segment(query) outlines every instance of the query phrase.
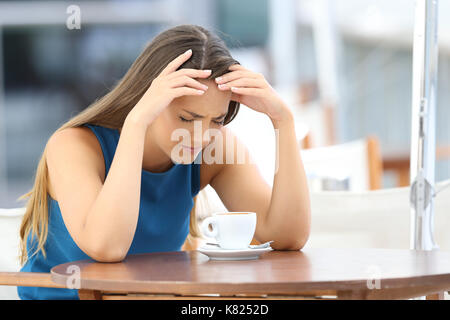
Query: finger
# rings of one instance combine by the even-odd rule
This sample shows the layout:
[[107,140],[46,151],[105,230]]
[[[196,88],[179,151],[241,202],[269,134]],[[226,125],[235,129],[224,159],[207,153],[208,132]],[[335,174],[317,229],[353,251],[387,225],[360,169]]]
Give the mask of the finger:
[[178,88],[171,89],[173,90],[174,97],[179,97],[187,95],[191,95],[198,96],[202,95],[206,92],[202,90],[199,90],[187,87],[180,87]]
[[218,77],[215,79],[216,83],[225,83],[242,77],[253,78],[258,78],[258,75],[250,71],[244,71],[240,70],[238,71],[234,71],[226,74],[220,77]]
[[231,91],[234,93],[236,93],[242,95],[257,96],[261,96],[262,92],[263,94],[264,89],[254,88],[249,88],[235,87],[231,87]]
[[166,75],[171,73],[175,71],[186,61],[192,56],[192,51],[190,48],[189,50],[182,54],[177,57],[173,60],[165,67],[161,73],[161,75]]
[[212,70],[201,70],[197,69],[185,68],[186,69],[181,69],[174,72],[167,76],[167,79],[171,79],[182,76],[188,76],[194,78],[208,78],[211,74]]
[[242,66],[243,65],[237,64],[233,64],[235,65],[232,65],[227,69],[232,70],[248,70]]
[[206,91],[208,88],[208,86],[198,81],[193,79],[188,76],[183,76],[171,80],[170,83],[172,88],[175,88],[183,86],[187,86],[198,89]]
[[227,90],[234,86],[235,87],[246,87],[261,88],[265,88],[264,83],[262,79],[248,78],[239,78],[239,79],[222,84],[219,84],[218,87],[221,90]]

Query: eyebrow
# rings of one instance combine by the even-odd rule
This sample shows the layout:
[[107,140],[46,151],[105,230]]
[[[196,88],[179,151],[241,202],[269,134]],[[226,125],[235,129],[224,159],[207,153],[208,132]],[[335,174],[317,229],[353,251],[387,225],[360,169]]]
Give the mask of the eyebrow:
[[[190,114],[195,118],[204,118],[204,116],[197,114],[193,112],[189,111],[185,109],[181,109],[184,111]],[[227,115],[227,112],[225,112],[225,113],[217,117],[213,118],[214,119],[220,119]]]

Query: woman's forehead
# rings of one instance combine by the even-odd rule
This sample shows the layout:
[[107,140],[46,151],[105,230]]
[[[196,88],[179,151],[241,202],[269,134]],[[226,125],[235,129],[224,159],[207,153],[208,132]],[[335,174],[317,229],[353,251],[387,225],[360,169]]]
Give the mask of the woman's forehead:
[[201,82],[209,87],[203,95],[195,96],[187,95],[176,98],[173,102],[176,107],[182,109],[188,109],[188,110],[202,115],[214,117],[225,112],[227,112],[231,97],[231,91],[229,90],[223,91],[218,89],[217,85],[214,80],[203,80],[199,82]]

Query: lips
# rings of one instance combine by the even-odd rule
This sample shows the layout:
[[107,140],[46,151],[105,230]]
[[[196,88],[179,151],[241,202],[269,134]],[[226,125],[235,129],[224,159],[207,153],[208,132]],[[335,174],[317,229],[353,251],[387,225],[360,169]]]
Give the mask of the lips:
[[187,150],[192,152],[193,153],[199,152],[202,148],[198,147],[200,148],[195,148],[184,146],[182,147],[185,148]]

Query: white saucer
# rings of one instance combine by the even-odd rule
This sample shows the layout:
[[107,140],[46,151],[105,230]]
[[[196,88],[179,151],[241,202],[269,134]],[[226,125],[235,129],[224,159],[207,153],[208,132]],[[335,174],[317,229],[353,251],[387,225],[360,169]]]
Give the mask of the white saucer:
[[274,250],[270,246],[266,248],[252,249],[251,248],[245,249],[236,250],[228,249],[223,249],[219,247],[210,245],[204,245],[197,249],[200,252],[208,256],[212,260],[245,260],[258,259],[262,253],[268,252]]

